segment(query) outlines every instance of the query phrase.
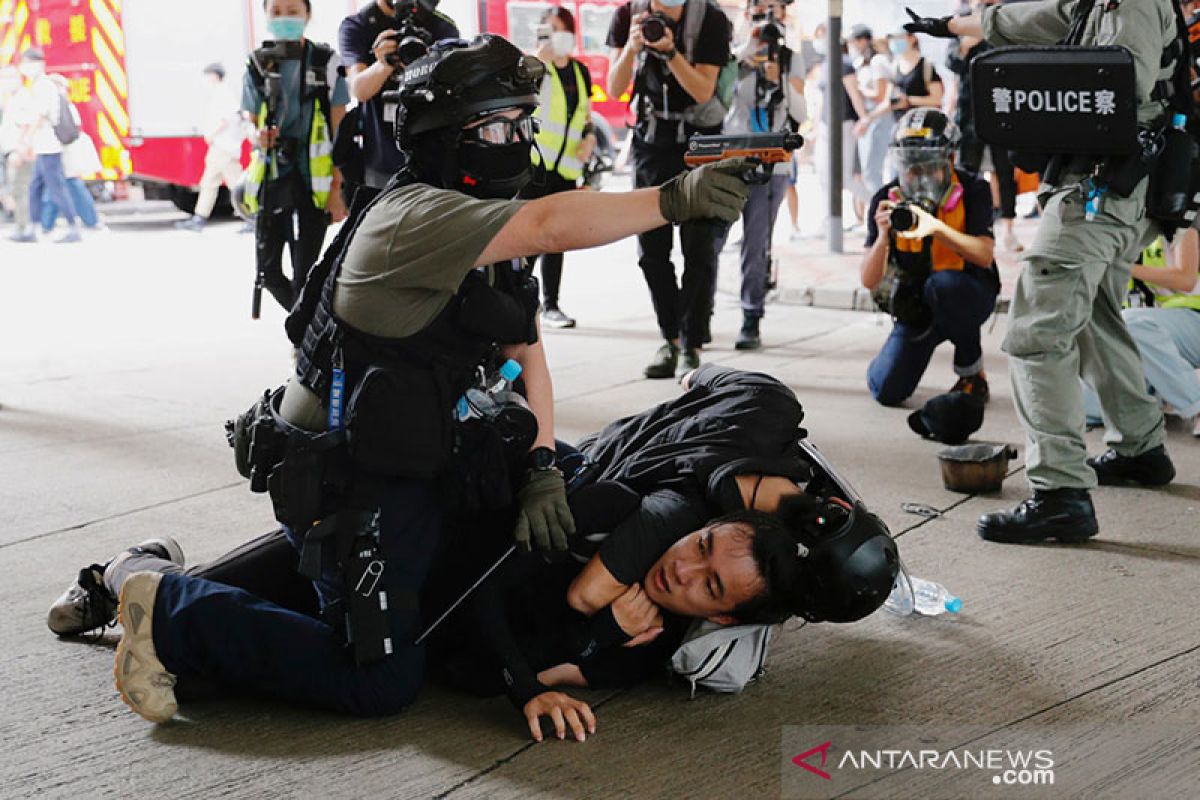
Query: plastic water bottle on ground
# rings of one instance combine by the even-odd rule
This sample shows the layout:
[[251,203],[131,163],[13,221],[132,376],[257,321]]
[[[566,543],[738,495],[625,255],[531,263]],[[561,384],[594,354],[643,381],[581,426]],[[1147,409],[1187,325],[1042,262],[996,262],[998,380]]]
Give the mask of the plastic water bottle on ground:
[[956,614],[960,612],[963,606],[961,599],[953,595],[942,585],[935,582],[908,575],[902,571],[898,577],[892,591],[884,605],[885,609],[893,613],[904,616],[916,613],[927,616],[937,616],[945,613]]

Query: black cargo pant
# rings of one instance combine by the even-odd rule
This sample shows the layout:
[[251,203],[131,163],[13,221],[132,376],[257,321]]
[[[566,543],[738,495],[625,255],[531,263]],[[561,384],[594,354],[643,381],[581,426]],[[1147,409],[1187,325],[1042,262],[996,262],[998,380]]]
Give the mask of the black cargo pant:
[[[291,309],[301,290],[308,272],[319,256],[324,243],[328,222],[325,211],[315,206],[309,189],[300,173],[295,170],[290,174],[268,183],[265,187],[265,200],[256,229],[256,253],[257,267],[264,277],[264,286],[286,311]],[[286,244],[289,250],[292,272],[290,281],[283,273],[283,251]]]
[[[701,348],[707,331],[717,270],[716,240],[724,228],[716,221],[702,220],[682,223],[679,227],[684,266],[681,285],[677,282],[671,256],[673,233],[671,224],[638,235],[639,262],[649,289],[661,335],[668,340],[682,339],[683,347]],[[651,146],[636,138],[632,146],[635,188],[658,186],[685,170],[683,145],[662,147]]]

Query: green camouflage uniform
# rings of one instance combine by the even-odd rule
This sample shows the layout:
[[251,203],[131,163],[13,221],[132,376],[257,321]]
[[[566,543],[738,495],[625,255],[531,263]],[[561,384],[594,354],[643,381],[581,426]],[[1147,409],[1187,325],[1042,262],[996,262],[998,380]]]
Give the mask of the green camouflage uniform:
[[[1012,300],[1008,332],[1002,348],[1008,353],[1017,412],[1027,433],[1027,477],[1034,490],[1095,487],[1096,475],[1086,464],[1085,421],[1079,375],[1098,390],[1107,426],[1106,441],[1122,455],[1134,457],[1163,443],[1163,414],[1146,390],[1139,355],[1120,314],[1132,267],[1138,253],[1159,234],[1157,226],[1145,216],[1146,180],[1126,199],[1105,194],[1095,219],[1085,220],[1085,197],[1080,183],[1089,176],[1067,171],[1056,186],[1043,185],[1038,193],[1044,214],[1033,245],[1024,254],[1025,263]],[[1139,122],[1155,122],[1166,114],[1165,104],[1150,99],[1156,82],[1171,76],[1174,64],[1161,67],[1163,52],[1177,34],[1171,0],[1097,0],[1086,26],[1081,45],[1124,45],[1135,61]],[[991,45],[1052,44],[1066,37],[1078,0],[1043,0],[1036,2],[988,6],[981,15],[985,38]]]

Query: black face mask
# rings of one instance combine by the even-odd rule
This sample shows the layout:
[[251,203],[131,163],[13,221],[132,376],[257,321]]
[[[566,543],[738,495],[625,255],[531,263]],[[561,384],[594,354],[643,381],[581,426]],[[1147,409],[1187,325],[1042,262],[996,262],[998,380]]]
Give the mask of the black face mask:
[[474,197],[490,199],[510,199],[515,197],[521,189],[527,185],[532,177],[531,142],[516,142],[504,145],[485,145],[474,142],[460,142],[457,153],[459,176],[455,188]]

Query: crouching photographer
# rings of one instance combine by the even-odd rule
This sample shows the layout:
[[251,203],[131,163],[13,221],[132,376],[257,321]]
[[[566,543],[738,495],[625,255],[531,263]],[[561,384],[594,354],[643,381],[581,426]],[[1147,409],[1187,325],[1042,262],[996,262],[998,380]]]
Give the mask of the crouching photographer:
[[992,202],[988,183],[954,167],[954,152],[959,142],[959,130],[943,113],[929,108],[909,111],[898,123],[888,151],[899,178],[883,186],[871,201],[866,254],[861,265],[861,282],[874,293],[876,304],[894,317],[894,330],[868,369],[868,384],[873,397],[883,405],[899,405],[911,395],[921,379],[937,346],[948,340],[954,345],[954,369],[959,378],[951,391],[962,391],[986,401],[989,392],[982,361],[981,327],[992,312],[999,289],[999,275],[993,259]]
[[[636,188],[659,186],[683,172],[687,138],[693,134],[719,134],[727,108],[719,95],[718,76],[730,62],[730,24],[721,9],[706,0],[633,0],[615,11],[606,42],[613,49],[608,80],[609,95],[620,97],[632,85],[637,116],[632,146]],[[699,366],[699,352],[707,336],[713,283],[717,267],[716,237],[719,229],[706,222],[681,225],[680,239],[684,260],[682,287],[678,284],[670,257],[673,237],[671,226],[663,226],[639,235],[639,264],[645,276],[664,343],[644,371],[647,378],[669,378]]]

